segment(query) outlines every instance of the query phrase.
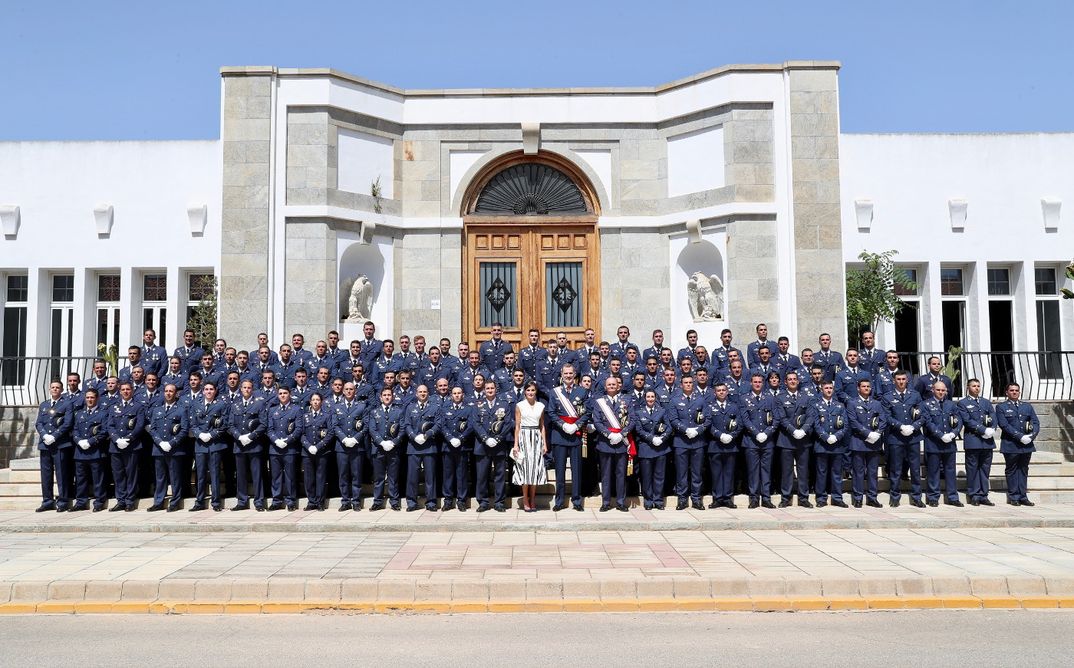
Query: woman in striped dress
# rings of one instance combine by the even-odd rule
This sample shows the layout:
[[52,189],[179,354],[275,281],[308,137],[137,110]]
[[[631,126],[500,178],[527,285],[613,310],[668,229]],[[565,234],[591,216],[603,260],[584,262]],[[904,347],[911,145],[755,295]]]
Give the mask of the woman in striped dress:
[[523,507],[526,512],[535,512],[536,485],[547,484],[547,475],[543,456],[547,453],[544,413],[544,404],[536,400],[537,392],[537,384],[531,381],[524,386],[524,399],[516,404],[515,411],[515,437],[511,455],[515,462],[512,482],[521,487]]

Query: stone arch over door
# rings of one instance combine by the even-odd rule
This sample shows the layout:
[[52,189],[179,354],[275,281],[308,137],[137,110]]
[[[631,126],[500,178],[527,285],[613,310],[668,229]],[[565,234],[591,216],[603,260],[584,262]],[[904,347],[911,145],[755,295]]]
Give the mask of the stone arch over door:
[[528,329],[538,329],[543,339],[563,330],[571,340],[581,341],[585,327],[600,328],[600,251],[596,225],[601,203],[592,182],[578,165],[556,153],[545,151],[528,155],[518,151],[500,156],[479,169],[468,185],[461,202],[464,223],[463,246],[463,336],[472,344],[488,338],[492,323],[499,322],[505,326],[505,337],[517,345],[525,341]]

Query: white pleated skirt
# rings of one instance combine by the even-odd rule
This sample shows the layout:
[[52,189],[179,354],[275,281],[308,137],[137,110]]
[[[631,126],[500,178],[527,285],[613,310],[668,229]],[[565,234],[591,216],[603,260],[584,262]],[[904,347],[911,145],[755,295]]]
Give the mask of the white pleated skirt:
[[544,461],[542,436],[539,428],[531,427],[521,427],[519,431],[518,443],[519,457],[514,463],[512,482],[516,485],[542,485],[547,483],[547,474]]

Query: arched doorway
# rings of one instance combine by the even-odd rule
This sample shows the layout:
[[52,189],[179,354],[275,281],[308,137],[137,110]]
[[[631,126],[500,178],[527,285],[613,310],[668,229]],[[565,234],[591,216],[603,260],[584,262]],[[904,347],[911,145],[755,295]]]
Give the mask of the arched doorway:
[[591,184],[573,163],[550,151],[527,156],[520,151],[506,155],[484,167],[475,177],[463,197],[463,334],[472,345],[489,338],[492,325],[497,322],[504,324],[504,337],[518,347],[531,327],[540,331],[542,342],[562,330],[572,342],[581,342],[586,327],[600,328],[600,286],[599,241],[596,226],[600,205]]

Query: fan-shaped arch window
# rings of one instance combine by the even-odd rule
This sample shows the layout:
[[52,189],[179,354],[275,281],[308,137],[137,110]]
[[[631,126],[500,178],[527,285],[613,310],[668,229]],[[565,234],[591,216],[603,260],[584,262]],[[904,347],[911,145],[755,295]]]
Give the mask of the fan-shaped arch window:
[[567,174],[549,165],[537,163],[524,163],[510,166],[493,176],[481,191],[474,209],[474,214],[501,215],[550,215],[583,214],[588,212],[585,198],[579,188]]

